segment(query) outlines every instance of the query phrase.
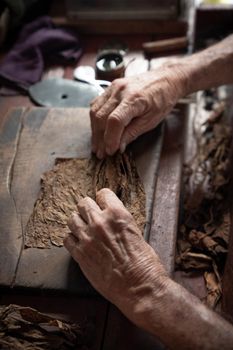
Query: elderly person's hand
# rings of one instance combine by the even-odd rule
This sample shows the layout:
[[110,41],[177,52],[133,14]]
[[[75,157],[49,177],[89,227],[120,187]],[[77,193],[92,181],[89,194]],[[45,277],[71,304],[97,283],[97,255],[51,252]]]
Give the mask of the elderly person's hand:
[[87,197],[81,200],[78,205],[79,213],[73,214],[69,224],[72,233],[64,240],[65,246],[80,266],[84,274],[95,288],[104,296],[113,303],[133,322],[159,338],[171,349],[209,349],[213,350],[224,349],[232,349],[233,339],[233,327],[228,323],[203,305],[200,301],[168,277],[157,255],[153,250],[144,240],[132,217],[114,193],[108,189],[103,189],[97,193],[96,202]]
[[233,52],[233,34],[221,42],[199,53],[182,58],[173,63],[169,60],[170,63],[151,71],[132,77],[119,79],[115,80],[105,93],[93,101],[90,112],[92,132],[92,149],[99,159],[107,155],[112,155],[119,149],[123,152],[126,146],[140,135],[152,129],[159,124],[162,119],[169,113],[178,100],[180,98],[195,91],[207,89],[224,84],[228,84],[233,82],[232,60]]
[[92,151],[96,154],[98,158],[102,158],[107,155],[112,155],[119,149],[123,152],[126,146],[140,135],[156,127],[161,121],[171,110],[179,98],[185,94],[185,76],[180,68],[179,64],[165,65],[158,69],[135,76],[123,78],[115,80],[107,90],[99,97],[92,102],[90,112],[92,132]]
[[[114,193],[107,189],[102,189],[97,195],[96,202],[88,198],[82,199],[78,205],[79,213],[74,214],[69,224],[71,234],[65,239],[64,244],[94,287],[104,296],[113,303],[132,321],[158,337],[171,349],[209,349],[213,350],[224,349],[232,349],[233,339],[233,327],[221,317],[210,310],[195,297],[168,277],[157,255],[153,250],[144,240],[132,217]],[[180,97],[195,91],[233,82],[232,60],[233,56],[233,34],[219,43],[204,51],[183,59],[179,65],[168,65],[162,69],[147,73],[137,77],[116,80],[109,89],[92,103],[91,114],[91,120],[93,136],[93,150],[100,159],[107,154],[112,154],[119,148],[123,151],[126,145],[140,135],[156,126],[171,109]]]
[[81,200],[78,205],[79,213],[74,213],[68,225],[72,233],[64,242],[65,246],[69,251],[74,259],[79,263],[80,267],[90,282],[100,293],[126,313],[132,319],[135,305],[139,305],[140,300],[145,300],[153,285],[159,294],[164,287],[168,278],[166,273],[157,256],[153,249],[146,243],[132,216],[113,192],[108,189],[103,189],[97,193],[96,202],[88,197]]

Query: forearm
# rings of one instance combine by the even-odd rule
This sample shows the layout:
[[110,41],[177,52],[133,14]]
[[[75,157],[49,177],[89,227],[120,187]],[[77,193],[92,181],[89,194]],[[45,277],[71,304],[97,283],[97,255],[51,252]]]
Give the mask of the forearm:
[[144,297],[142,290],[139,298],[131,298],[131,300],[137,300],[135,304],[131,304],[132,308],[128,307],[128,310],[122,310],[132,321],[157,337],[167,346],[171,349],[209,349],[213,350],[224,349],[232,349],[233,343],[233,326],[231,325],[218,315],[209,309],[204,305],[195,297],[182,287],[173,281],[169,279],[165,289],[156,290],[158,286],[157,283],[152,292],[147,285],[144,291]]
[[197,91],[219,86],[233,83],[233,35],[231,35],[219,43],[208,48],[200,52],[185,58],[181,61],[181,68],[186,78],[186,85],[185,89],[187,94],[192,93]]

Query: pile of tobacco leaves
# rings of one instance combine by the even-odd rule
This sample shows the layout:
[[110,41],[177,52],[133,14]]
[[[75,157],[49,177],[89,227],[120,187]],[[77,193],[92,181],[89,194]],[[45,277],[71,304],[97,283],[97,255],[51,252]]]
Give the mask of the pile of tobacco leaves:
[[93,335],[93,324],[88,324],[82,327],[76,324],[72,324],[49,316],[29,307],[23,307],[12,304],[8,306],[0,306],[0,349],[7,350],[48,350],[57,349],[61,350],[78,349],[87,350]]
[[[208,306],[215,308],[220,300],[222,292],[221,281],[227,254],[230,225],[229,203],[230,173],[229,169],[232,132],[226,117],[226,109],[224,101],[215,101],[209,109],[199,119],[198,127],[194,127],[194,132],[196,144],[196,151],[194,156],[189,163],[184,165],[184,202],[181,223],[179,227],[177,249],[176,264],[176,268],[190,273],[199,271],[204,277],[207,293],[205,301]],[[196,114],[198,119],[198,111]]]

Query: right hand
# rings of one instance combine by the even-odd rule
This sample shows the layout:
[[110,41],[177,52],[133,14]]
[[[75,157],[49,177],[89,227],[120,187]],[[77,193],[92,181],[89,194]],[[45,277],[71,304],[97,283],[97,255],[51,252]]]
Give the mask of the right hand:
[[105,188],[96,193],[96,202],[88,197],[81,199],[78,204],[78,212],[74,213],[68,224],[71,232],[64,241],[64,244],[72,256],[78,263],[84,274],[93,286],[97,290],[107,299],[117,306],[126,316],[138,324],[143,324],[143,319],[145,304],[148,303],[154,306],[158,298],[161,303],[161,296],[167,292],[169,278],[158,256],[152,248],[145,241],[131,214],[127,210],[115,194],[109,189]]
[[100,159],[108,155],[113,155],[118,149],[123,152],[128,144],[144,133],[156,127],[171,110],[181,96],[182,98],[185,93],[185,76],[180,68],[181,64],[169,64],[155,70],[131,77],[116,79],[106,91],[92,102],[90,111],[92,132],[92,150]]

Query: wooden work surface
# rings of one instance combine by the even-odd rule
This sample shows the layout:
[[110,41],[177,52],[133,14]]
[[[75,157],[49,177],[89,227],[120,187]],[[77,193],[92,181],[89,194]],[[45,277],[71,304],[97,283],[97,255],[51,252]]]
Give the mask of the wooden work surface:
[[[71,320],[74,316],[72,310],[74,304],[77,314],[76,321],[85,316],[95,322],[98,342],[94,344],[94,349],[100,349],[101,337],[105,334],[105,344],[102,349],[114,349],[113,342],[116,349],[129,349],[129,344],[134,344],[134,349],[149,348],[157,348],[157,342],[147,334],[139,330],[128,321],[112,306],[96,294],[66,250],[62,248],[54,247],[50,249],[24,248],[23,236],[25,227],[32,211],[40,189],[40,179],[42,174],[53,167],[56,158],[86,157],[90,156],[90,134],[89,109],[71,109],[17,108],[10,109],[2,124],[0,141],[1,165],[0,209],[1,213],[0,224],[0,284],[6,288],[11,286],[11,293],[15,290],[22,293],[22,287],[28,297],[22,296],[13,297],[6,293],[1,302],[6,304],[13,301],[22,305],[39,306],[40,310],[63,315],[68,314]],[[147,225],[144,236],[159,254],[169,272],[173,271],[173,264],[176,235],[173,216],[178,209],[181,161],[182,134],[183,126],[181,114],[185,112],[181,110],[178,115],[171,115],[165,125],[141,137],[130,147],[135,158],[139,174],[144,184],[147,198]],[[47,298],[41,297],[36,301],[29,293],[42,293]],[[170,141],[162,147],[162,133]],[[162,196],[155,199],[155,187],[157,187]],[[53,295],[53,303],[48,303],[49,295]],[[166,219],[160,213],[166,211]],[[158,167],[161,162],[165,162],[162,168]],[[160,180],[156,182],[158,173],[160,173]],[[178,141],[176,136],[178,132],[181,137]],[[54,305],[54,300],[58,301],[60,305]],[[94,298],[86,300],[91,294]],[[168,195],[170,199],[169,205],[167,199]],[[67,300],[66,294],[71,295]]]
[[[24,249],[24,234],[26,225],[31,214],[40,189],[40,181],[42,174],[52,168],[56,158],[85,158],[90,157],[90,141],[91,135],[88,109],[53,109],[36,108],[28,110],[18,109],[10,111],[3,127],[1,141],[2,167],[5,171],[1,176],[1,202],[4,206],[0,223],[1,227],[0,281],[1,285],[25,287],[53,290],[61,290],[86,295],[90,293],[91,289],[79,270],[77,265],[63,247],[53,247],[49,249],[42,249],[34,248]],[[152,209],[154,189],[160,150],[160,128],[136,141],[132,148],[137,164],[138,170],[145,187],[147,202],[147,223],[146,232],[150,233],[150,221]]]
[[[40,190],[40,180],[43,173],[51,169],[55,163],[55,158],[83,158],[90,157],[90,145],[91,133],[88,109],[49,109],[41,108],[25,109],[21,108],[10,110],[3,125],[0,146],[2,164],[0,202],[2,206],[0,222],[1,233],[0,240],[0,284],[4,286],[33,288],[73,292],[83,295],[88,295],[92,290],[78,268],[64,248],[54,247],[47,249],[29,248],[24,250],[24,232]],[[178,199],[176,178],[180,178],[180,168],[176,168],[177,158],[173,153],[182,154],[175,149],[183,143],[171,138],[169,144],[165,146],[164,152],[174,149],[170,157],[166,161],[171,163],[160,168],[159,172],[163,172],[156,183],[161,147],[161,128],[158,128],[141,137],[130,147],[146,192],[146,201],[147,223],[144,236],[159,254],[167,269],[171,273],[173,269],[173,260],[176,238],[173,231],[169,232],[169,220],[173,223],[177,208],[172,206]],[[180,127],[181,122],[175,116],[171,116],[165,127],[165,133],[169,132],[168,125],[172,126],[172,133],[176,136],[176,129]],[[160,206],[166,207],[167,198],[166,194],[170,182],[172,184],[169,190],[170,206],[171,210],[160,217]],[[155,185],[162,187],[159,191],[160,195],[154,202]],[[168,165],[173,169],[168,172]],[[168,177],[172,177],[173,181],[169,181]]]
[[[118,350],[161,349],[156,340],[132,324],[113,306],[99,296],[93,295],[93,290],[81,274],[77,265],[72,260],[64,248],[56,248],[48,250],[29,249],[23,250],[22,230],[25,226],[39,192],[41,174],[52,167],[56,157],[78,157],[90,155],[90,130],[87,110],[49,110],[35,107],[28,96],[19,96],[0,97],[0,148],[1,152],[0,159],[1,178],[0,189],[0,248],[0,268],[1,286],[0,303],[7,305],[11,303],[34,307],[44,312],[60,316],[73,322],[93,321],[96,330],[91,349]],[[181,180],[183,136],[185,126],[184,119],[187,113],[186,105],[178,109],[176,114],[169,116],[163,126],[163,130],[158,129],[138,140],[132,148],[136,160],[139,173],[145,185],[147,194],[147,212],[148,223],[145,237],[152,246],[157,251],[170,274],[173,273],[175,247]],[[152,61],[146,60],[141,51],[142,42],[152,40],[155,36],[143,35],[118,36],[116,40],[126,42],[129,48],[126,58],[126,63],[131,61],[126,70],[125,75],[133,75],[150,69]],[[90,65],[94,67],[97,50],[113,37],[106,35],[100,36],[91,36],[86,40],[84,54],[76,65]],[[45,71],[43,78],[58,77],[72,79],[75,65],[66,67],[54,66]],[[175,35],[172,31],[165,36],[171,37]],[[183,35],[185,30],[178,34]]]

